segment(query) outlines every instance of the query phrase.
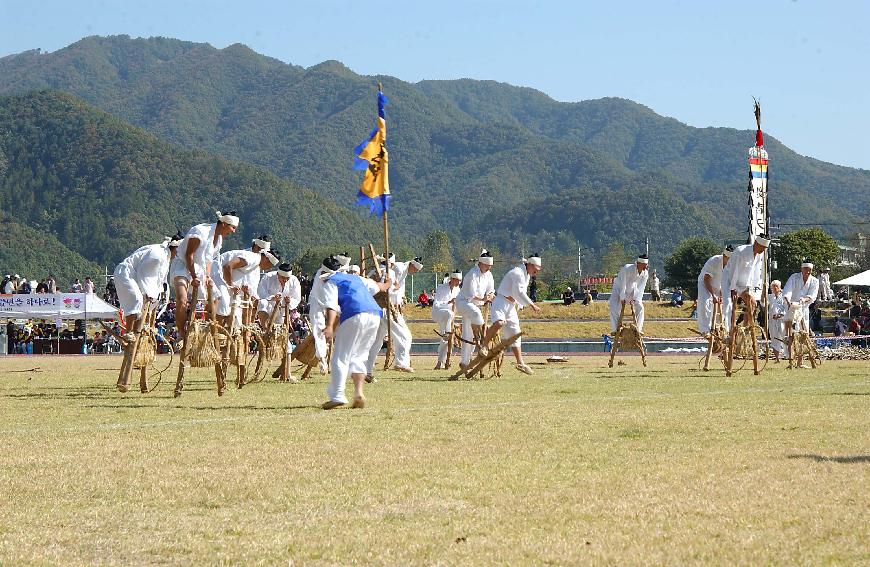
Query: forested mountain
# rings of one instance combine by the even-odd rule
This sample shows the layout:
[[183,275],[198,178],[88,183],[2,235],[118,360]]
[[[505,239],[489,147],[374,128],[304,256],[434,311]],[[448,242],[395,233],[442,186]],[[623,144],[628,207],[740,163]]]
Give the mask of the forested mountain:
[[380,234],[377,222],[363,221],[360,214],[344,209],[318,195],[250,165],[234,163],[199,151],[181,150],[102,111],[88,106],[68,93],[38,92],[19,96],[0,97],[0,208],[9,220],[58,237],[68,248],[95,262],[112,265],[135,248],[198,223],[214,221],[214,210],[238,209],[241,220],[239,233],[227,239],[225,246],[247,246],[253,236],[267,232],[285,253],[295,254],[310,246],[377,240]]
[[77,278],[83,281],[86,276],[91,276],[99,285],[103,281],[97,277],[103,273],[103,268],[72,251],[51,234],[0,218],[0,268],[3,274],[17,274],[30,280],[41,280],[49,275],[54,275],[61,291],[68,291],[71,283]]
[[[457,242],[481,236],[483,224],[493,219],[500,231],[496,243],[505,252],[514,253],[519,241],[563,242],[578,241],[599,249],[616,239],[637,250],[648,234],[667,253],[682,234],[705,234],[720,240],[745,231],[746,150],[754,141],[754,131],[722,128],[693,128],[627,100],[610,98],[574,103],[560,103],[537,91],[489,81],[424,81],[413,85],[390,77],[363,77],[332,60],[306,69],[262,56],[239,44],[218,50],[210,46],[163,38],[89,37],[54,53],[28,52],[0,59],[0,92],[15,93],[44,88],[64,90],[162,138],[181,145],[260,166],[349,208],[361,176],[350,169],[352,149],[373,125],[375,110],[374,84],[381,81],[390,100],[387,112],[396,233],[416,242],[433,228],[445,227]],[[799,156],[769,134],[764,137],[771,156],[773,221],[848,222],[870,212],[870,173]],[[747,103],[747,125],[753,124]],[[536,217],[551,219],[543,226]]]

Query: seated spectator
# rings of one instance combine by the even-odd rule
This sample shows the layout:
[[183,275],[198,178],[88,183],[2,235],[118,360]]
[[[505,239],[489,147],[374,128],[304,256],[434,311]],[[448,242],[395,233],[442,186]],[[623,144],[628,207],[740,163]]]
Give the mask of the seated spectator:
[[678,287],[673,290],[671,298],[671,306],[678,306],[682,307],[684,304],[684,298],[683,291]]
[[33,289],[29,281],[25,278],[21,278],[18,289],[17,293],[22,294],[31,294]]
[[582,304],[585,305],[589,305],[593,299],[593,297],[591,291],[587,288],[580,293],[583,297]]
[[70,291],[72,293],[82,293],[83,291],[83,287],[79,279],[77,278],[71,286]]
[[42,279],[39,283],[36,288],[35,293],[40,294],[44,294],[49,293],[48,289],[48,285],[46,279]]
[[429,298],[427,293],[425,289],[418,295],[418,300],[417,305],[421,307],[425,307],[429,306]]
[[568,287],[562,294],[562,300],[564,305],[571,305],[575,300],[573,291],[571,287]]

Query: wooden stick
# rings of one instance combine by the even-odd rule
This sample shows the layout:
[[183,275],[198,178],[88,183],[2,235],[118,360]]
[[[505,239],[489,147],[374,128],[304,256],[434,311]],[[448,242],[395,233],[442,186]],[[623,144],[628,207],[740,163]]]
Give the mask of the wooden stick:
[[364,246],[360,246],[360,275],[365,278],[366,272],[366,261],[365,250]]
[[250,294],[243,291],[242,323],[242,340],[243,344],[241,350],[237,354],[237,388],[241,389],[244,386],[246,378],[246,367],[248,347],[250,340],[250,332],[249,328],[251,316],[250,299]]
[[192,320],[195,321],[196,311],[196,306],[198,299],[199,287],[194,287],[192,291],[192,297],[189,306],[190,312],[187,320],[185,329],[177,329],[183,341],[183,345],[179,357],[179,366],[176,384],[174,392],[174,397],[180,397],[184,386],[184,381],[185,365],[189,356],[188,331]]
[[750,336],[752,341],[753,357],[753,363],[754,375],[759,375],[759,370],[758,347],[755,329],[756,324],[755,320],[754,303],[751,299],[748,303],[748,322],[750,330]]
[[[147,303],[145,304],[148,306],[146,323],[140,331],[140,336],[138,337],[139,345],[137,351],[142,348],[142,339],[146,332],[152,337],[155,333],[156,309],[151,308],[151,304]],[[147,381],[147,366],[143,365],[140,369],[140,393],[146,394],[149,391]]]
[[[637,332],[638,334],[639,344],[638,344],[643,366],[646,367],[646,361],[645,344],[644,344],[642,332],[639,329]],[[637,327],[637,320],[636,313],[634,308],[633,303],[630,303],[632,319],[633,319],[636,329]]]
[[129,331],[133,333],[134,337],[124,348],[124,357],[118,382],[118,386],[119,390],[126,392],[129,386],[130,379],[135,362],[135,357],[142,340],[142,330],[149,315],[150,305],[150,299],[145,299],[141,310],[139,316],[133,326]]
[[[217,330],[216,311],[213,301],[213,290],[211,285],[208,285],[207,292],[207,299],[209,314],[209,319],[210,323],[209,328],[216,351],[222,352],[220,341]],[[224,370],[222,362],[220,361],[215,364],[216,387],[218,396],[222,396],[225,389]]]
[[625,309],[625,304],[623,301],[622,305],[616,331],[613,335],[614,337],[612,343],[610,360],[608,366],[612,368],[613,367],[614,359],[618,349],[619,338],[620,338],[622,331],[622,325]]
[[715,340],[715,330],[717,327],[717,314],[721,315],[721,309],[718,303],[716,303],[714,297],[713,310],[713,314],[711,322],[710,335],[708,342],[708,347],[703,368],[704,371],[709,371],[709,365]]
[[738,298],[732,301],[731,324],[728,348],[726,352],[726,376],[729,377],[732,375],[734,349],[736,348],[737,306],[737,300],[739,300],[739,295]]
[[282,366],[281,381],[287,382],[290,381],[290,358],[291,352],[289,342],[291,334],[291,327],[289,313],[289,300],[284,297],[284,323],[286,331],[286,335],[284,347],[285,351]]
[[514,343],[514,342],[525,333],[521,332],[502,340],[490,350],[486,356],[482,356],[478,355],[464,370],[460,369],[450,380],[458,379],[459,376],[464,373],[467,378],[471,378],[476,374],[482,371],[482,369]]

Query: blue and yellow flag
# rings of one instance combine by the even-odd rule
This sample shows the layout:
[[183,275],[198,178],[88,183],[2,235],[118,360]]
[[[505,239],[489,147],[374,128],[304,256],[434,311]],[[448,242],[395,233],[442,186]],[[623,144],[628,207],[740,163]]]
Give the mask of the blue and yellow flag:
[[387,97],[379,90],[378,95],[378,123],[365,140],[354,149],[355,159],[354,170],[366,170],[357,199],[357,205],[369,206],[371,212],[382,216],[389,208],[390,196],[388,176],[388,152],[386,146],[386,127],[384,106],[388,103]]

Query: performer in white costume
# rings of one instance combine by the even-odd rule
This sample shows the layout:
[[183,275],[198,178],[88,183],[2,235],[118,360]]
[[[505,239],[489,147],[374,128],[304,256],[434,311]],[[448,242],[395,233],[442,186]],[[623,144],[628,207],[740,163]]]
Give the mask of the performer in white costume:
[[180,333],[185,331],[188,314],[188,294],[191,287],[198,288],[203,284],[211,285],[211,265],[220,253],[223,237],[235,232],[239,224],[239,218],[234,211],[224,212],[217,211],[217,223],[207,223],[194,226],[188,232],[178,247],[177,256],[170,262],[170,284],[174,287],[176,300],[176,326]]
[[[779,362],[784,353],[787,353],[786,336],[786,319],[789,309],[788,301],[782,291],[780,280],[773,280],[770,285],[770,292],[768,296],[768,332],[776,362]],[[784,355],[788,358],[788,353]]]
[[633,304],[636,318],[637,329],[642,332],[645,317],[644,313],[643,296],[649,274],[648,269],[649,260],[646,254],[639,256],[634,264],[625,264],[619,271],[613,283],[609,304],[610,317],[612,332],[616,333],[623,304]]
[[721,286],[723,270],[727,265],[734,247],[728,245],[722,254],[713,256],[706,261],[698,277],[698,293],[697,297],[698,313],[698,331],[705,335],[711,331],[714,304],[722,304],[722,291]]
[[156,301],[164,290],[171,260],[175,257],[178,247],[182,240],[182,236],[178,233],[174,237],[168,238],[161,244],[154,244],[141,247],[117,265],[114,271],[114,280],[118,299],[125,318],[125,329],[132,329],[141,312],[145,298]]
[[830,301],[834,299],[834,294],[832,288],[831,288],[829,268],[823,268],[819,277],[819,296],[822,301]]
[[[491,325],[483,341],[486,346],[501,329],[505,329],[505,338],[512,336],[521,332],[518,315],[518,310],[529,306],[538,314],[541,310],[527,294],[527,289],[531,277],[536,275],[541,269],[541,259],[536,252],[521,264],[516,266],[506,273],[499,285],[496,296],[493,302],[490,315]],[[533,374],[532,369],[523,361],[520,337],[511,345],[516,361],[516,368],[525,374]]]
[[770,244],[770,238],[760,235],[755,237],[753,244],[740,245],[736,248],[729,260],[728,271],[729,277],[727,281],[723,279],[723,295],[727,286],[730,302],[726,322],[726,327],[730,332],[730,322],[735,304],[739,298],[743,299],[745,305],[754,305],[760,300],[763,286],[764,270],[764,252]]
[[474,344],[476,336],[482,338],[482,331],[484,320],[481,308],[487,301],[491,301],[495,295],[494,279],[490,270],[494,263],[494,258],[485,248],[478,259],[477,265],[468,271],[463,279],[461,289],[455,300],[456,313],[462,317],[462,336],[461,359],[460,366],[464,368],[470,362],[475,349]]
[[431,315],[437,326],[439,331],[443,336],[439,345],[438,358],[435,370],[447,368],[448,343],[447,336],[452,331],[455,314],[455,299],[459,293],[462,280],[462,273],[457,270],[449,274],[448,283],[441,283],[436,286],[435,295]]
[[[328,349],[328,343],[324,333],[326,320],[325,313],[318,302],[314,300],[321,292],[323,281],[322,277],[324,267],[320,266],[314,275],[308,301],[310,329],[315,348],[315,356],[318,361],[318,369],[321,375],[327,374],[328,368],[327,361]],[[331,256],[338,262],[338,271],[343,271],[349,267],[351,259],[347,252]]]
[[266,330],[270,316],[275,308],[276,299],[281,298],[278,307],[278,312],[275,317],[274,324],[282,324],[284,320],[284,302],[288,303],[289,310],[296,309],[301,300],[301,284],[293,273],[289,263],[285,262],[279,265],[277,271],[268,273],[261,278],[256,294],[259,299],[257,315],[261,328]]
[[[414,373],[410,360],[411,334],[401,312],[401,306],[404,301],[404,284],[399,284],[399,271],[402,270],[402,281],[409,271],[408,263],[395,264],[395,255],[390,254],[388,268],[382,268],[382,283],[387,277],[392,283],[388,293],[390,303],[393,307],[394,315],[390,323],[390,335],[392,342],[392,351],[395,358],[395,369],[403,372]],[[377,356],[388,333],[387,328],[387,320],[388,312],[384,309],[384,315],[381,319],[375,340],[371,347],[367,363],[367,372],[366,381],[374,382],[374,370]],[[377,275],[370,272],[370,277]],[[417,260],[413,261],[422,267]],[[379,261],[384,258],[379,256]]]
[[813,265],[811,259],[805,258],[802,263],[800,272],[791,275],[787,281],[783,290],[783,295],[790,304],[798,304],[803,313],[803,318],[807,325],[807,330],[809,330],[810,317],[809,314],[809,305],[816,301],[819,291],[819,279],[812,275]]
[[[262,272],[280,264],[280,255],[276,250],[272,250],[267,236],[263,235],[259,238],[253,240],[251,250],[235,250],[222,253],[217,261],[213,263],[212,276],[219,294],[217,308],[217,313],[220,322],[226,326],[226,319],[230,314],[233,297],[238,293],[243,291],[249,293],[255,301]],[[241,310],[236,315],[237,322],[241,322]]]

